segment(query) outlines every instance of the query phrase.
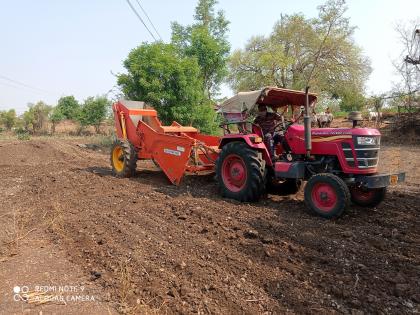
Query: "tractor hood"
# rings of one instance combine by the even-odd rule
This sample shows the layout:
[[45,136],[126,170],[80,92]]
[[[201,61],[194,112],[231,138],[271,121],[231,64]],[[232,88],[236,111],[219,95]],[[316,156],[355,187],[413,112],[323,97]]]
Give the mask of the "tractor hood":
[[[352,136],[381,136],[380,132],[376,129],[370,128],[313,128],[311,131],[311,135],[314,137],[326,137],[343,136],[347,135]],[[303,137],[304,133],[304,126],[302,125],[294,124],[288,128],[289,135],[294,136],[299,136]]]
[[[237,113],[250,112],[259,104],[264,104],[269,106],[274,109],[290,105],[293,106],[305,106],[305,92],[274,87],[266,87],[260,90],[245,92],[240,92],[231,98],[225,101],[218,106],[218,111],[222,113]],[[317,98],[316,94],[309,93],[309,102],[312,107],[315,103]]]

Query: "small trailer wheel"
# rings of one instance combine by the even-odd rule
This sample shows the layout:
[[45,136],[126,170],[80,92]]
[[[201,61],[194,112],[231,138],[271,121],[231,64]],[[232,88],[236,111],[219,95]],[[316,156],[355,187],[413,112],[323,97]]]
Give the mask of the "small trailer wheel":
[[351,199],[352,202],[357,205],[364,207],[374,207],[378,205],[384,200],[386,193],[387,189],[386,187],[373,189],[364,189],[360,187],[352,186],[354,187],[350,187]]
[[131,143],[127,141],[116,140],[113,145],[111,149],[111,155],[110,157],[112,169],[113,174],[117,177],[125,178],[126,177],[130,177],[135,174],[137,159],[137,153],[135,149]]
[[321,173],[313,176],[309,179],[305,187],[304,194],[305,203],[309,209],[318,215],[325,218],[333,218],[341,216],[348,206],[350,201],[350,193],[348,187],[342,179],[335,175],[327,173]]

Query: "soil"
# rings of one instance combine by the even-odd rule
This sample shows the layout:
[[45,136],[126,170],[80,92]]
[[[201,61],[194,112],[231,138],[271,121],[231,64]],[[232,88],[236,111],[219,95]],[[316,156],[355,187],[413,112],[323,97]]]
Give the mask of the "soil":
[[[248,314],[323,313],[361,314],[366,313],[415,313],[420,311],[420,177],[419,146],[385,145],[381,151],[381,171],[406,170],[406,183],[390,188],[385,202],[372,210],[354,206],[342,217],[335,220],[325,220],[308,213],[304,207],[302,192],[289,196],[271,195],[257,203],[241,203],[219,197],[213,175],[186,176],[178,187],[169,184],[163,173],[152,162],[138,161],[138,171],[132,179],[119,179],[112,176],[107,152],[77,146],[82,140],[49,138],[26,141],[0,141],[1,198],[0,217],[0,297],[11,299],[12,285],[22,280],[22,272],[11,272],[29,256],[36,260],[54,252],[56,259],[48,260],[43,268],[60,271],[53,280],[62,283],[68,280],[85,285],[98,296],[97,304],[83,303],[84,313],[180,313]],[[82,313],[74,304],[28,306],[28,312],[51,309],[54,313]],[[51,279],[27,267],[24,280],[34,284]],[[0,302],[0,314],[18,313],[15,304]],[[48,249],[44,255],[38,243]]]

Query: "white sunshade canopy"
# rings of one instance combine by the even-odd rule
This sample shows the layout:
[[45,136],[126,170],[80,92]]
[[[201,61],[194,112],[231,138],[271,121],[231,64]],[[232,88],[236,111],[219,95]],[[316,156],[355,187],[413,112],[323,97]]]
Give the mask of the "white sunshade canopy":
[[[305,101],[306,97],[305,92],[274,87],[266,87],[260,90],[245,92],[239,92],[234,96],[220,104],[217,112],[233,114],[241,113],[250,111],[258,104],[264,104],[276,108],[286,106],[300,106],[305,105]],[[316,101],[317,97],[316,94],[309,93],[309,104],[313,105]]]

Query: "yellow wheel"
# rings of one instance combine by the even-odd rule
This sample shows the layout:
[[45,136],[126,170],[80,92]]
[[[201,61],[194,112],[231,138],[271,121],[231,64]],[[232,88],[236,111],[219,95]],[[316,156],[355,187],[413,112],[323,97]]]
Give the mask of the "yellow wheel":
[[111,157],[110,157],[113,174],[118,177],[130,177],[135,174],[137,158],[137,153],[134,147],[127,141],[116,140],[113,145],[111,149]]

